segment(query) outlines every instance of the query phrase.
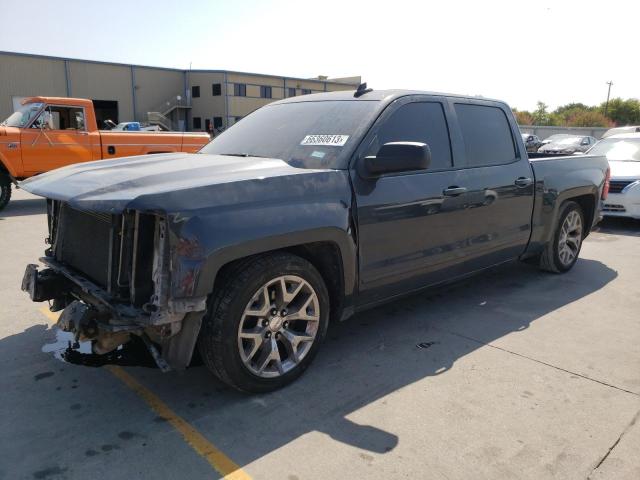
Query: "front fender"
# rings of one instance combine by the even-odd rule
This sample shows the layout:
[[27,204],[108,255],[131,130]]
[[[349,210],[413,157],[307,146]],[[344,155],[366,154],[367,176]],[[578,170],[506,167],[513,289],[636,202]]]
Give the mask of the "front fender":
[[317,242],[329,242],[337,247],[342,265],[344,293],[347,298],[352,294],[356,283],[356,246],[351,227],[351,190],[346,176],[329,189],[296,198],[288,198],[282,201],[268,201],[261,205],[253,202],[231,208],[200,209],[192,215],[178,213],[169,216],[169,228],[172,257],[172,293],[174,298],[199,297],[211,293],[215,280],[221,268],[232,261],[265,252]]

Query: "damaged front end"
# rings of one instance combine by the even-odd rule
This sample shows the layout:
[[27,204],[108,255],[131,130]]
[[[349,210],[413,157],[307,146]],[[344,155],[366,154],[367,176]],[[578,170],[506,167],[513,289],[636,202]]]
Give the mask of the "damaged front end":
[[206,296],[200,297],[193,296],[195,279],[201,264],[196,248],[189,248],[185,256],[184,239],[178,239],[169,230],[169,218],[163,215],[126,210],[119,214],[85,211],[76,209],[61,201],[48,200],[49,247],[40,261],[48,268],[41,270],[35,265],[27,265],[21,288],[36,302],[49,301],[51,311],[63,310],[58,321],[58,328],[74,334],[76,342],[91,341],[93,353],[102,355],[111,352],[137,335],[142,339],[162,370],[185,368],[189,364],[206,307]]

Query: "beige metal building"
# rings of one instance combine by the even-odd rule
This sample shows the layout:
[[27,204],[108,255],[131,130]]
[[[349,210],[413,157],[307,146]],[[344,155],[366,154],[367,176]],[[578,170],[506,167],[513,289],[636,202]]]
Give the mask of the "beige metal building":
[[104,120],[110,119],[115,122],[136,121],[160,124],[168,128],[180,130],[208,131],[224,129],[256,109],[274,100],[317,92],[355,89],[360,82],[360,77],[336,78],[320,77],[309,79],[220,70],[184,70],[44,56],[0,51],[0,120],[8,117],[25,97],[38,95],[88,98],[93,100],[100,127]]

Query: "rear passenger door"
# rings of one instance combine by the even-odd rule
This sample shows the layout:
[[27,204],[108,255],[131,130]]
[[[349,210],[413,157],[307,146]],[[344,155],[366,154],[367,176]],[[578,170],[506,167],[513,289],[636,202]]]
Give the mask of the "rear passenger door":
[[464,151],[464,168],[460,186],[465,188],[464,199],[468,214],[465,219],[465,227],[467,234],[466,256],[464,270],[470,272],[516,258],[525,250],[530,235],[534,193],[533,172],[527,156],[516,139],[519,134],[514,123],[510,122],[506,105],[496,102],[450,98],[451,103]]

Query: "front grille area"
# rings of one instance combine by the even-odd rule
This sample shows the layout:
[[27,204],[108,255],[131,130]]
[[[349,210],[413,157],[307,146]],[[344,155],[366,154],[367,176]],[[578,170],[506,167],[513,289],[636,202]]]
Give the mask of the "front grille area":
[[621,193],[623,189],[635,181],[632,180],[626,181],[621,181],[611,180],[610,183],[609,193]]
[[74,209],[63,203],[60,207],[56,228],[55,249],[55,256],[57,260],[77,270],[102,287],[108,288],[113,245],[113,232],[119,216],[94,212],[88,212]]
[[112,214],[79,210],[71,207],[66,203],[50,200],[48,207],[50,249],[46,253],[103,289],[118,301],[127,302],[139,307],[148,302],[153,292],[152,274],[156,225],[156,216],[127,210],[121,214]]

